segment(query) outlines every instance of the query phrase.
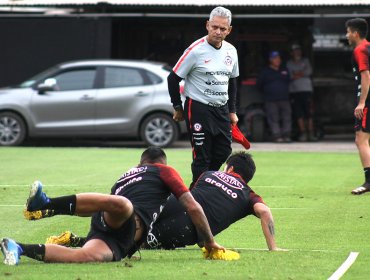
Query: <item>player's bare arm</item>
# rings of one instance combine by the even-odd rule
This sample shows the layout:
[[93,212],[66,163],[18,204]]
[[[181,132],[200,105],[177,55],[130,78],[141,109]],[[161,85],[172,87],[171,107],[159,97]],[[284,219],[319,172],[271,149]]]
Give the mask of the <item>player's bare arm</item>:
[[257,203],[253,206],[256,214],[261,220],[262,231],[263,231],[266,241],[268,247],[270,251],[279,251],[282,249],[277,248],[276,244],[275,243],[275,230],[273,218],[272,214],[269,208],[265,204],[261,203]]
[[204,240],[204,246],[209,252],[213,249],[220,249],[224,250],[224,248],[215,242],[213,235],[209,226],[208,221],[206,217],[202,208],[198,202],[197,203],[189,191],[180,196],[179,201],[184,207],[188,213],[200,236],[200,238]]
[[361,93],[360,97],[359,102],[356,108],[355,107],[354,116],[358,119],[362,119],[364,114],[363,115],[363,110],[365,106],[365,102],[367,98],[370,84],[370,74],[368,70],[361,72]]

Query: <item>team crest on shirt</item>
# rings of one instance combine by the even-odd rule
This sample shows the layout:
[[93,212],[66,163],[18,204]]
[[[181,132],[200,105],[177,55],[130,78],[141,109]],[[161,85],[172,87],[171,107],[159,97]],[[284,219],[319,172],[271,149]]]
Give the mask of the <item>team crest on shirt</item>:
[[202,125],[198,123],[195,123],[194,126],[194,130],[198,132],[201,131],[202,127]]
[[231,56],[227,55],[224,60],[225,65],[227,66],[231,66],[233,61],[232,60]]

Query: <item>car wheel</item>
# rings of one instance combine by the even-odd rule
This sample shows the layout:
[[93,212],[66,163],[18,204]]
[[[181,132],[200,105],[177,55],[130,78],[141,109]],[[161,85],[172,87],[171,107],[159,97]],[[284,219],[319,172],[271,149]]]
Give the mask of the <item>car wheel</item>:
[[147,117],[143,122],[140,129],[140,133],[141,139],[145,141],[147,145],[151,146],[164,147],[171,145],[177,139],[179,134],[177,125],[173,119],[169,116],[165,114],[160,113],[156,113]]
[[0,115],[0,146],[16,146],[21,144],[24,140],[26,136],[26,127],[25,123],[22,118],[18,115],[14,113],[10,112],[2,112]]

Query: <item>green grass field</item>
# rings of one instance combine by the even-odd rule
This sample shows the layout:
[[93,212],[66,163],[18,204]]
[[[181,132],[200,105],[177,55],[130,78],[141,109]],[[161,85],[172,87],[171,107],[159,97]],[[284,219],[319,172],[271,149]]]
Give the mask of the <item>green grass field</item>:
[[[92,264],[45,264],[23,257],[19,266],[9,267],[0,263],[0,279],[100,279],[251,279],[328,279],[346,259],[350,252],[360,252],[358,258],[341,279],[370,279],[370,210],[370,194],[359,196],[352,196],[349,191],[355,186],[362,183],[363,177],[357,153],[252,152],[257,166],[257,172],[250,185],[265,201],[271,207],[275,222],[278,247],[287,248],[289,252],[268,252],[258,219],[254,217],[249,217],[238,222],[215,238],[218,242],[228,248],[238,248],[242,258],[238,261],[208,261],[202,259],[200,250],[195,247],[173,251],[141,251],[142,260],[126,260],[116,263]],[[115,180],[127,169],[138,163],[142,149],[56,148],[0,148],[0,237],[9,237],[24,243],[43,243],[46,237],[69,229],[80,235],[86,234],[89,227],[89,218],[61,216],[32,222],[24,220],[22,213],[23,206],[28,195],[29,184],[38,179],[42,181],[49,196],[55,196],[90,191],[108,193]],[[169,164],[175,167],[183,177],[186,183],[190,183],[191,175],[190,169],[191,155],[188,149],[167,149]]]

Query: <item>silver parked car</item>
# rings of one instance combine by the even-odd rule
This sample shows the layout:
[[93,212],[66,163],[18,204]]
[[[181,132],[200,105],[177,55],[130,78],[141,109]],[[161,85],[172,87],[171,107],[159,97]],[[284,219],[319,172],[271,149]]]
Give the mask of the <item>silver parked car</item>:
[[149,145],[164,147],[172,144],[181,134],[186,132],[185,126],[183,122],[179,124],[173,121],[172,116],[173,110],[167,88],[168,65],[145,61],[117,60],[91,60],[69,62],[58,65],[24,82],[16,87],[0,89],[0,146],[12,146],[19,145],[28,137],[139,137]]

